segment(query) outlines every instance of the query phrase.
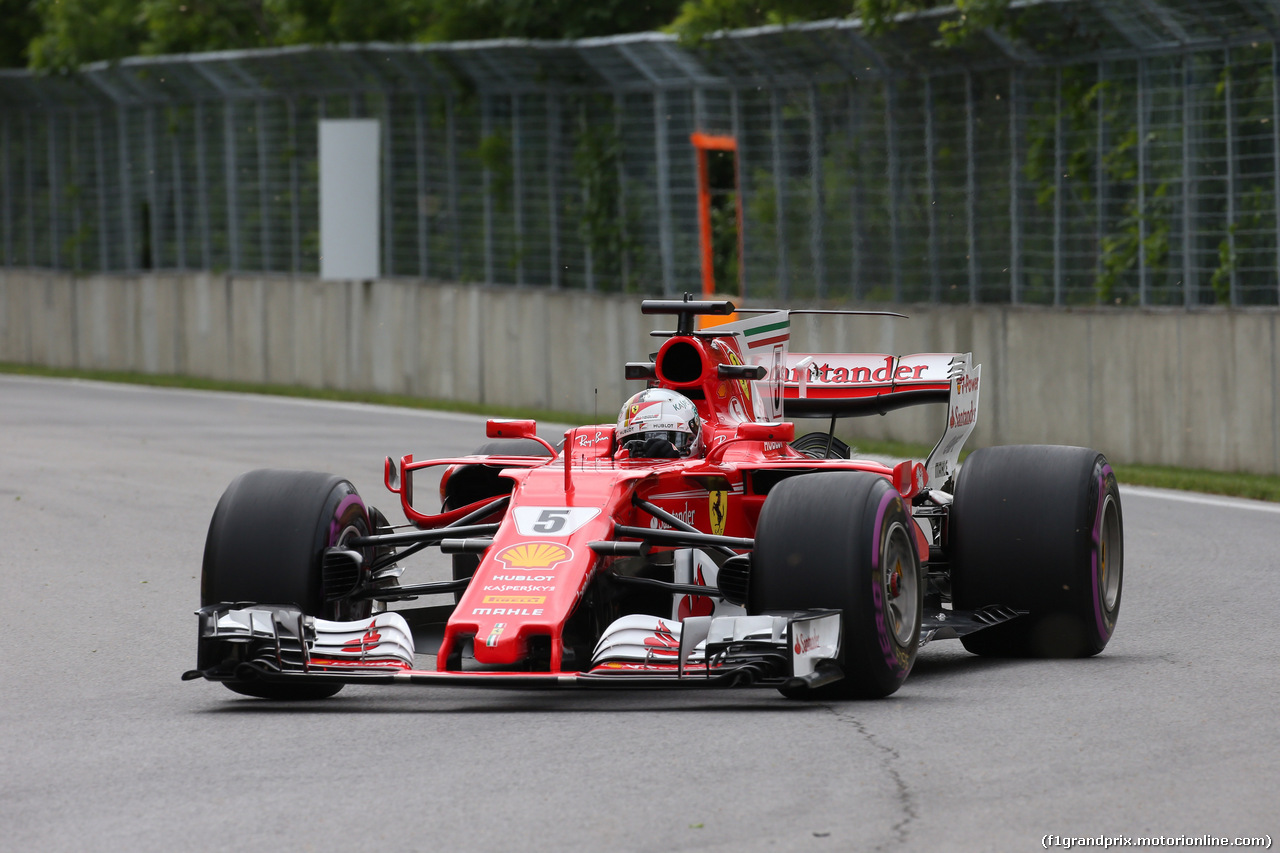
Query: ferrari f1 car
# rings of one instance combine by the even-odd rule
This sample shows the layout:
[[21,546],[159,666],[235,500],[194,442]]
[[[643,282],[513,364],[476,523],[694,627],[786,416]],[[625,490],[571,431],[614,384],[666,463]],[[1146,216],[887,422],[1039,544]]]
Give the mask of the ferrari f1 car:
[[[236,693],[272,699],[323,698],[350,684],[458,685],[533,688],[656,688],[773,687],[792,698],[883,697],[899,690],[926,642],[957,638],[973,654],[997,656],[1088,656],[1102,651],[1114,631],[1120,603],[1123,567],[1122,512],[1116,479],[1103,454],[1074,446],[1010,446],[979,449],[959,465],[960,451],[977,418],[981,371],[968,354],[822,354],[789,352],[791,311],[742,311],[747,318],[709,326],[736,310],[730,302],[645,300],[642,311],[676,320],[649,361],[626,364],[626,378],[646,383],[614,423],[571,428],[558,446],[538,436],[533,421],[489,420],[486,444],[473,455],[444,459],[386,458],[384,480],[409,523],[394,527],[341,476],[286,470],[254,470],[232,481],[214,511],[204,550],[197,667],[183,677],[221,682]],[[928,403],[947,405],[944,435],[925,461],[890,465],[854,458],[835,434],[836,419]],[[411,557],[432,546],[451,556],[452,580],[409,583],[404,576]],[[413,486],[431,468],[439,475],[442,509],[424,507]],[[828,419],[829,429],[800,436],[785,417]],[[399,603],[450,595],[454,603],[420,608]],[[419,667],[417,653],[435,654],[435,668]]]

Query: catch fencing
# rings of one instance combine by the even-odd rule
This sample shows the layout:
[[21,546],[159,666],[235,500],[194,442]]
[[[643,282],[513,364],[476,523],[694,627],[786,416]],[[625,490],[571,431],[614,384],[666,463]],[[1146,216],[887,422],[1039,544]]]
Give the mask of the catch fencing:
[[[663,33],[561,42],[500,41],[437,45],[346,45],[139,58],[93,65],[67,76],[0,72],[0,265],[83,271],[196,270],[314,274],[319,268],[317,121],[327,118],[377,118],[381,125],[382,274],[465,282],[666,294],[701,290],[707,262],[720,292],[777,300],[1159,305],[1277,305],[1280,288],[1280,88],[1277,83],[1280,0],[1035,0],[1015,4],[1014,37],[991,31],[954,49],[936,46],[939,15],[918,15],[873,38],[850,20],[739,31],[687,45]],[[727,142],[708,152],[693,145],[694,133]]]

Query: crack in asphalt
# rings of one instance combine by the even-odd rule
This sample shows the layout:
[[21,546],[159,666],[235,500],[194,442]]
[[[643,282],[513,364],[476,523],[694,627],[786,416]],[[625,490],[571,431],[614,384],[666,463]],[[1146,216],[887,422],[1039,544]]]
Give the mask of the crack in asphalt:
[[[893,782],[896,790],[896,797],[904,817],[892,826],[891,830],[895,837],[897,846],[904,846],[908,840],[910,824],[918,818],[914,796],[896,765],[901,759],[898,750],[880,743],[875,734],[868,730],[864,724],[855,717],[842,713],[840,709],[827,704],[826,708],[840,721],[850,723],[866,743],[881,753],[880,766]],[[878,844],[873,850],[885,850],[885,844]]]

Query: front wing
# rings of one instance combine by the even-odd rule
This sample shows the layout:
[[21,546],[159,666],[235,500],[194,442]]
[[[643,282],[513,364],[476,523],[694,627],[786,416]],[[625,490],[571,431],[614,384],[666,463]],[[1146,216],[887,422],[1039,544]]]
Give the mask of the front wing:
[[649,617],[624,617],[603,633],[590,669],[579,672],[437,671],[415,669],[412,631],[399,613],[387,612],[352,622],[334,622],[306,616],[295,607],[239,604],[210,605],[197,611],[200,621],[198,668],[185,673],[183,679],[277,683],[406,684],[534,689],[577,688],[699,688],[757,686],[822,686],[844,677],[837,663],[843,625],[840,611],[823,610],[741,617],[696,617],[677,622]]

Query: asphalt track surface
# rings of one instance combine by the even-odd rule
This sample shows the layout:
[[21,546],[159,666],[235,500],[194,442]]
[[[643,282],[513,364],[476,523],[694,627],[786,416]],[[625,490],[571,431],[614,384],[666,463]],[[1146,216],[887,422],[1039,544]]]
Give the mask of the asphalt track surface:
[[886,701],[821,704],[790,703],[772,691],[553,693],[400,687],[350,687],[331,700],[290,706],[239,697],[215,684],[178,681],[194,660],[198,579],[204,536],[216,500],[233,476],[255,467],[293,467],[341,472],[397,522],[400,514],[381,486],[382,456],[467,453],[484,440],[482,419],[468,416],[259,397],[0,376],[0,599],[4,606],[0,688],[0,850],[899,850],[1040,850],[1043,835],[1277,835],[1280,644],[1280,505],[1122,487],[1126,541],[1126,580],[1118,632],[1102,656],[1086,660],[1032,662],[979,660],[952,641],[928,645],[904,688]]

